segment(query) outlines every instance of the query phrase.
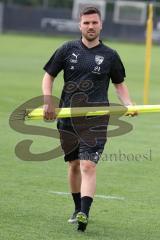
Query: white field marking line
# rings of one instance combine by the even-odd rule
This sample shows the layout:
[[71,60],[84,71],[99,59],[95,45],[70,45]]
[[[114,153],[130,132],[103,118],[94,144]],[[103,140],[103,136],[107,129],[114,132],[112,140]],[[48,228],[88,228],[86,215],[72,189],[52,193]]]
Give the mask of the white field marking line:
[[[118,196],[113,196],[107,195],[109,196],[103,195],[95,195],[96,198],[106,199],[111,200],[123,200],[126,198]],[[70,193],[66,192],[51,191],[48,192],[52,194],[63,195],[70,195]]]

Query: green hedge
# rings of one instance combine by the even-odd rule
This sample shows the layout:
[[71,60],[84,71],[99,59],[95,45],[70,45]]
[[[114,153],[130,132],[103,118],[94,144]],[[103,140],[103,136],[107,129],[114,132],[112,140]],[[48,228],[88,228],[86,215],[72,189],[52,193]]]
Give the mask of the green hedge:
[[7,4],[11,3],[9,4],[17,4],[31,6],[37,6],[41,5],[43,6],[47,6],[47,5],[51,7],[59,7],[72,8],[73,2],[73,0],[0,0],[0,2],[2,2]]

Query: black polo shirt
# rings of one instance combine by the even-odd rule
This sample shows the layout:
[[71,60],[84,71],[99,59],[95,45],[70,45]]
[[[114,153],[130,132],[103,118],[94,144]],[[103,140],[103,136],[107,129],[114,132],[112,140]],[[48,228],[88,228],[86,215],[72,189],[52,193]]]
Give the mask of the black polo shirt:
[[124,81],[125,74],[125,70],[122,62],[119,56],[116,51],[110,48],[105,45],[100,41],[99,45],[92,48],[87,48],[81,40],[70,41],[65,43],[58,49],[55,52],[47,63],[44,67],[44,70],[49,74],[55,78],[60,71],[63,70],[64,78],[64,85],[61,97],[60,107],[71,107],[71,100],[74,95],[78,93],[83,93],[87,95],[88,101],[94,103],[94,102],[103,103],[108,103],[108,89],[110,80],[111,78],[112,83],[118,84]]

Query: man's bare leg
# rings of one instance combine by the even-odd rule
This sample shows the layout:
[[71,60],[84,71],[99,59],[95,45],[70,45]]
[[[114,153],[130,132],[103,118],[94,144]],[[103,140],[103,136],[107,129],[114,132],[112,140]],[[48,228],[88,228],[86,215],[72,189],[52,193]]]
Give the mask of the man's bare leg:
[[82,179],[81,186],[81,211],[77,214],[78,226],[77,230],[80,231],[85,231],[87,224],[88,224],[88,220],[90,208],[92,203],[96,188],[96,165],[95,163],[90,161],[91,160],[81,160],[80,163],[81,175]]
[[73,161],[69,161],[68,166],[68,178],[69,182],[70,190],[72,193],[76,193],[80,192],[81,186],[81,179],[80,164],[80,160],[75,160]]
[[82,178],[81,187],[81,197],[88,196],[92,198],[93,198],[95,193],[96,187],[96,164],[93,162],[89,160],[81,160],[80,163],[81,174]]
[[68,177],[70,189],[73,199],[75,206],[75,210],[73,214],[69,220],[68,221],[69,223],[73,223],[77,222],[76,216],[79,211],[81,211],[81,192],[80,194],[81,186],[81,177],[80,166],[80,162],[79,160],[75,160],[73,161],[69,161],[68,166]]

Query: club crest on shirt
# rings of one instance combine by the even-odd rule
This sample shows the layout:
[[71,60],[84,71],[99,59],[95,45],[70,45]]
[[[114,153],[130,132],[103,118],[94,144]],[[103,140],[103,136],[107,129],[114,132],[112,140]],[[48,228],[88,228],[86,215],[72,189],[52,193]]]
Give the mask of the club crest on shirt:
[[95,61],[97,65],[103,64],[101,63],[104,61],[104,57],[99,55],[96,55],[95,57]]

